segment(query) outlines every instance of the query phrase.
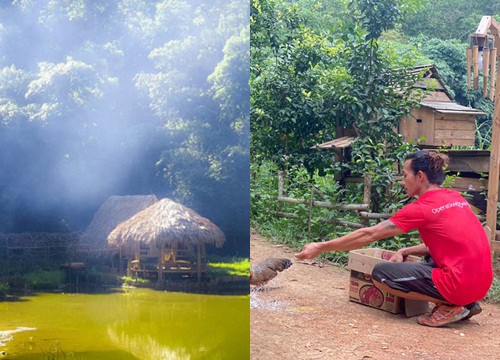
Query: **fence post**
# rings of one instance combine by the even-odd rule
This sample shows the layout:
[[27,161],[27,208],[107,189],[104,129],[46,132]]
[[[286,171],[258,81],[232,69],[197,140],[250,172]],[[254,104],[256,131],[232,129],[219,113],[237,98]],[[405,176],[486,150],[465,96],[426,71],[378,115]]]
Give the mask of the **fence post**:
[[281,212],[281,199],[283,196],[283,192],[284,174],[286,172],[282,171],[278,171],[278,194],[277,211],[278,213]]
[[[365,173],[364,178],[364,197],[363,201],[365,205],[366,203],[370,208],[371,202],[371,189],[373,176],[369,173]],[[361,218],[361,223],[365,226],[369,226],[369,219],[367,218]]]
[[310,207],[308,221],[308,234],[310,234],[311,228],[311,221],[313,208],[314,196],[314,187],[315,186],[311,185],[311,190],[310,203]]

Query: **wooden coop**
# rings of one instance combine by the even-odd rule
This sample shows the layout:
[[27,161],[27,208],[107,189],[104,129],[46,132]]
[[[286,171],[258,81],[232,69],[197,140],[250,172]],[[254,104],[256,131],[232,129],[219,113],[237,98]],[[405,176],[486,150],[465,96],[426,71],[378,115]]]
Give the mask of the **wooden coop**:
[[412,71],[415,75],[424,71],[423,78],[415,83],[413,88],[425,90],[427,94],[418,107],[412,110],[409,118],[403,118],[397,130],[404,137],[407,142],[412,141],[416,143],[420,138],[425,138],[420,144],[433,147],[448,146],[475,146],[476,115],[485,115],[484,112],[455,103],[452,96],[447,89],[438,72],[434,65],[428,65],[415,67]]
[[169,199],[162,199],[116,227],[108,237],[108,241],[111,246],[118,247],[120,258],[127,261],[127,274],[136,277],[157,277],[159,283],[163,282],[164,278],[171,278],[175,276],[197,276],[198,281],[206,270],[206,254],[205,245],[210,244],[220,248],[226,239],[221,230],[214,224],[191,209]]

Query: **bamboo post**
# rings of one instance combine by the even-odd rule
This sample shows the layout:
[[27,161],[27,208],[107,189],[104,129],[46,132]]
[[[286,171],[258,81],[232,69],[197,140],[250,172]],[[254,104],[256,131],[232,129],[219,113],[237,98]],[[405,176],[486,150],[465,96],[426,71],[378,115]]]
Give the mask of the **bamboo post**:
[[122,267],[123,269],[123,263],[122,250],[122,246],[120,246],[119,249],[119,259],[118,270],[118,274],[121,275],[123,274]]
[[[372,182],[373,178],[371,174],[367,173],[366,173],[364,177],[364,196],[363,203],[369,206],[367,207],[370,208],[371,202],[371,190]],[[369,222],[368,218],[363,218],[362,217],[361,222],[364,226],[368,226]]]
[[472,48],[470,47],[468,47],[466,51],[467,65],[467,86],[468,90],[471,90],[472,84],[471,74],[472,60]]
[[308,234],[310,233],[311,229],[311,221],[313,209],[314,197],[314,187],[315,186],[311,185],[311,193],[310,198],[308,222]]
[[284,171],[278,171],[278,196],[277,211],[278,213],[281,212],[281,202],[280,200],[283,196],[283,187],[284,175]]
[[474,45],[473,48],[473,75],[473,82],[474,90],[476,90],[478,89],[479,77],[479,68],[478,49],[478,45]]
[[165,243],[166,242],[162,241],[160,247],[160,252],[158,260],[158,284],[162,283],[163,281],[163,259],[165,247]]
[[497,50],[496,48],[492,48],[490,52],[490,89],[489,98],[492,102],[494,100],[496,83],[496,74],[497,54]]
[[206,271],[206,248],[204,242],[201,247],[202,253],[202,270],[203,272]]
[[490,51],[488,48],[484,48],[483,51],[483,70],[482,68],[483,74],[483,97],[487,98],[488,94],[488,81],[489,69],[490,55]]

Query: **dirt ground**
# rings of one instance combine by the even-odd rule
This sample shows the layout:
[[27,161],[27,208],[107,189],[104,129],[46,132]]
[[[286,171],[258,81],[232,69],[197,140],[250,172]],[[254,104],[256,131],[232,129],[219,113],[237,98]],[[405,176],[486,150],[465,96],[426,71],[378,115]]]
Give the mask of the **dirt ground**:
[[[430,328],[416,324],[416,317],[408,318],[403,314],[396,315],[348,301],[348,270],[333,266],[316,264],[295,263],[265,286],[251,289],[251,359],[257,360],[276,359],[411,359],[455,359],[500,359],[500,305],[481,303],[484,312],[468,320],[455,323],[442,328]],[[292,258],[293,250],[282,246],[272,244],[252,230],[251,243],[251,263],[256,263],[268,257],[279,257]]]

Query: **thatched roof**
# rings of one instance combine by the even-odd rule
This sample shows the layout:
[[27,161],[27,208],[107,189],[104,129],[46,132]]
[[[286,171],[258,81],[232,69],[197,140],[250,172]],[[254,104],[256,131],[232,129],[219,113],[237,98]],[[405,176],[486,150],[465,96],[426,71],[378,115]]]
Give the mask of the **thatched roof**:
[[106,240],[109,235],[116,226],[158,201],[158,198],[154,195],[132,195],[130,196],[111,196],[102,204],[94,216],[91,223],[87,228],[82,237],[82,241],[102,246],[107,246]]
[[152,205],[116,227],[111,233],[108,238],[109,244],[121,246],[127,246],[139,242],[144,243],[149,245],[164,242],[167,244],[178,243],[191,244],[205,243],[203,244],[212,244],[218,247],[222,246],[225,240],[223,232],[214,224],[194,211],[170,199],[165,198]]

